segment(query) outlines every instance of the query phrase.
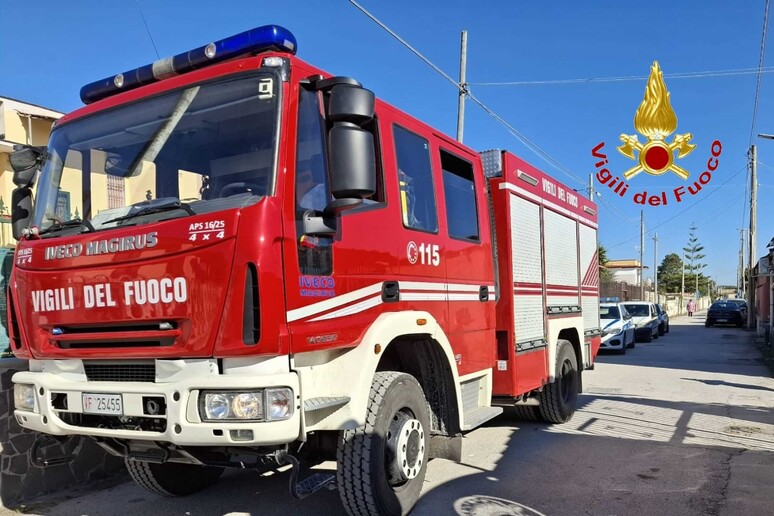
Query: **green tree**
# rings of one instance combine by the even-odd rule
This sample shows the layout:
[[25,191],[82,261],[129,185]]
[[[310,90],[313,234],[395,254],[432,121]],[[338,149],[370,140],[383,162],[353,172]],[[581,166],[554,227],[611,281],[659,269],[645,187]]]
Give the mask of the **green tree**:
[[598,249],[598,258],[600,270],[600,282],[607,282],[612,281],[612,272],[605,267],[609,259],[607,255],[607,251],[605,247],[599,244]]
[[668,293],[676,293],[680,291],[682,276],[682,272],[684,264],[679,255],[675,253],[670,253],[665,256],[657,270],[659,282],[659,287]]
[[685,259],[687,263],[685,283],[687,289],[693,288],[696,291],[702,292],[701,287],[702,279],[705,286],[707,281],[700,272],[707,264],[700,261],[707,256],[702,253],[704,246],[699,243],[698,237],[696,237],[696,226],[692,225],[689,229],[689,238],[687,246],[683,248]]

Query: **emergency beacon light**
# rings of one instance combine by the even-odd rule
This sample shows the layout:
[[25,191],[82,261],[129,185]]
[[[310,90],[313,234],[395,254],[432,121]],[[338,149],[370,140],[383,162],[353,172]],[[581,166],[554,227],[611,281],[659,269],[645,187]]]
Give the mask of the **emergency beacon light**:
[[81,88],[80,95],[84,104],[89,104],[115,94],[126,91],[173,76],[178,75],[229,59],[252,53],[257,53],[272,50],[295,54],[297,49],[296,39],[290,31],[278,25],[266,25],[249,30],[206,45],[123,73],[90,83]]

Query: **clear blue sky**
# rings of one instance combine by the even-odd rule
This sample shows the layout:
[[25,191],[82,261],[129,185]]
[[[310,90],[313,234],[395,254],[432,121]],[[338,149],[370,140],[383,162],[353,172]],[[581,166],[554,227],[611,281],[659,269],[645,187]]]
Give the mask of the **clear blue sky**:
[[[652,228],[658,226],[659,260],[668,252],[679,252],[688,239],[688,227],[694,222],[708,258],[705,272],[726,284],[736,284],[740,227],[749,224],[745,206],[746,154],[750,139],[756,76],[752,74],[683,79],[669,78],[667,74],[758,67],[765,0],[743,1],[556,2],[427,0],[361,1],[364,6],[454,78],[458,75],[460,30],[468,30],[468,79],[473,93],[582,180],[576,182],[553,168],[515,139],[506,129],[469,101],[466,107],[465,143],[476,149],[507,148],[574,187],[582,189],[594,167],[590,149],[603,140],[616,173],[635,164],[614,151],[620,133],[635,133],[631,122],[645,90],[645,80],[485,87],[480,82],[530,81],[647,75],[653,59],[660,62],[679,122],[677,133],[692,132],[698,149],[678,163],[697,177],[704,169],[712,140],[723,142],[721,163],[708,186],[693,199],[663,207],[646,207],[646,264],[653,266]],[[345,0],[322,0],[267,2],[234,0],[170,2],[143,0],[116,2],[76,0],[67,2],[5,0],[2,9],[4,28],[0,33],[0,94],[67,112],[79,106],[79,89],[83,84],[154,61],[157,57],[139,12],[141,7],[161,58],[256,26],[275,23],[289,28],[298,38],[300,57],[332,73],[353,76],[389,102],[449,134],[455,135],[457,102],[456,89]],[[613,259],[638,258],[640,207],[631,202],[631,193],[640,190],[670,190],[683,182],[674,175],[655,177],[643,175],[630,181],[629,195],[623,200],[600,188],[610,205],[601,205],[600,241]],[[774,141],[755,139],[759,147],[758,257],[774,234]],[[756,132],[774,133],[774,76],[767,73],[762,79]],[[763,64],[774,63],[774,47]]]

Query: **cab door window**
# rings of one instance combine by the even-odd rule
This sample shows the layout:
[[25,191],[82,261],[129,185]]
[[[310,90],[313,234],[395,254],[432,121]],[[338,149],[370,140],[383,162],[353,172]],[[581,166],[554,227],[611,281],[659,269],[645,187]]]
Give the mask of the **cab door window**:
[[434,233],[438,232],[438,225],[429,144],[427,140],[397,125],[393,127],[400,188],[400,200],[403,224],[408,228]]
[[324,131],[324,120],[319,100],[319,93],[302,89],[300,93],[297,138],[295,189],[295,203],[296,229],[298,237],[298,256],[300,273],[306,275],[331,275],[333,267],[332,258],[332,237],[317,237],[305,235],[302,221],[305,211],[322,212],[330,201],[326,161]]
[[441,150],[440,154],[441,160],[444,193],[446,209],[446,218],[450,237],[475,241],[479,241],[478,214],[476,204],[476,195],[473,174],[473,167],[471,163],[445,151]]

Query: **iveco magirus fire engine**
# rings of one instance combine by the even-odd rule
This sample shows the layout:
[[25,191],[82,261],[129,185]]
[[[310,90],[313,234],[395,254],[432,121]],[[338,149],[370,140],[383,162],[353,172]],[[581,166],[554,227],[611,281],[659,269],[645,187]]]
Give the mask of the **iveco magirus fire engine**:
[[[351,78],[330,75],[298,59],[294,35],[280,26],[263,26],[83,87],[81,96],[85,106],[57,121],[47,148],[21,147],[14,154],[13,230],[19,240],[8,298],[10,335],[15,355],[29,360],[29,370],[15,374],[15,417],[22,426],[52,436],[88,436],[113,455],[123,457],[134,480],[152,492],[182,496],[213,485],[226,467],[276,468],[290,465],[290,492],[301,498],[322,487],[335,488],[350,514],[405,514],[417,502],[430,458],[460,459],[462,434],[500,414],[509,405],[528,418],[560,424],[575,411],[583,371],[591,368],[599,344],[597,206],[514,155],[496,150],[479,154],[384,102]],[[336,472],[299,475],[302,466],[335,459]]]

